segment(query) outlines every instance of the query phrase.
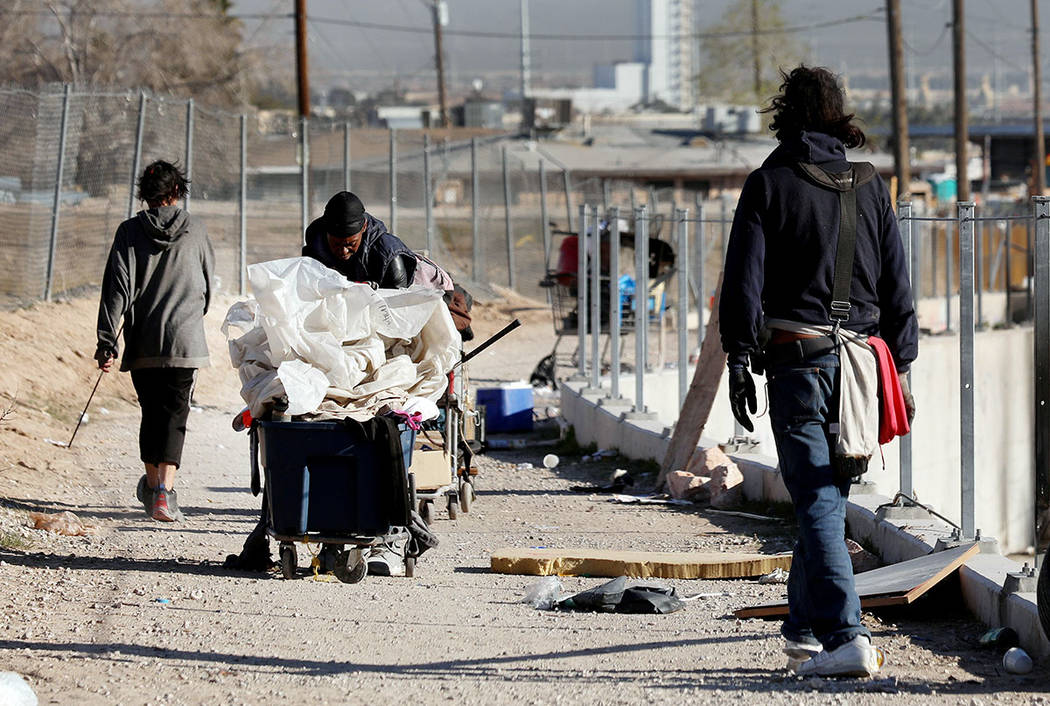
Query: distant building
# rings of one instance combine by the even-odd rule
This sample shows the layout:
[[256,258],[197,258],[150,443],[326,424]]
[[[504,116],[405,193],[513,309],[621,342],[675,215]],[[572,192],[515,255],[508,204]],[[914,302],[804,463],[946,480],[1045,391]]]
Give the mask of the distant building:
[[695,101],[694,80],[698,67],[697,45],[693,33],[695,22],[695,0],[639,0],[637,5],[639,36],[635,46],[635,61],[647,65],[647,82],[645,96],[647,102],[661,101],[684,111],[691,110]]

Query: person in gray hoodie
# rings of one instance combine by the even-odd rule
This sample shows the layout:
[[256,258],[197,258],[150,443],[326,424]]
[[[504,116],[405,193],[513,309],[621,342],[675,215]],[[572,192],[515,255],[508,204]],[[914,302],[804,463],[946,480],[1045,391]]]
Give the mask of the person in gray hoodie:
[[191,395],[198,368],[209,365],[203,320],[210,302],[214,253],[203,224],[175,205],[186,193],[188,182],[176,165],[159,160],[146,167],[138,182],[138,197],[149,206],[118,226],[104,272],[98,318],[96,360],[101,370],[109,373],[119,352],[118,340],[123,332],[124,350],[119,370],[130,371],[142,414],[139,435],[140,456],[147,472],[140,478],[136,494],[148,515],[159,521],[182,520],[174,487],[175,471],[180,467]]

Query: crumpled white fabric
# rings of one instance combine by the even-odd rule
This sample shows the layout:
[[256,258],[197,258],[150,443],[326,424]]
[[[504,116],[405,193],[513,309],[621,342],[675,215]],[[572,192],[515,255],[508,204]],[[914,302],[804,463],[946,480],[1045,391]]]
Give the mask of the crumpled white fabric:
[[399,407],[411,396],[437,400],[445,390],[447,374],[460,357],[460,337],[438,290],[415,286],[400,290],[374,290],[366,284],[351,283],[339,273],[311,258],[299,257],[254,264],[247,268],[253,299],[233,304],[222,327],[228,341],[231,362],[238,370],[242,385],[241,394],[254,417],[262,416],[276,397],[287,395],[290,414],[366,418],[392,407]]

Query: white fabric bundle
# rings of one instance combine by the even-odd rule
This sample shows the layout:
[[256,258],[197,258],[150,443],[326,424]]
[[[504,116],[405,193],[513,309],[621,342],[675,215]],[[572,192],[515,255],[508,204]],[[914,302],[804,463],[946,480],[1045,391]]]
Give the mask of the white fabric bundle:
[[442,298],[442,291],[416,285],[404,290],[374,290],[366,284],[351,283],[342,275],[311,258],[299,257],[260,263],[247,267],[253,299],[232,305],[223,324],[233,366],[238,369],[242,385],[241,394],[254,417],[262,416],[276,397],[287,395],[290,414],[365,419],[383,411],[403,405],[409,397],[421,397],[436,401],[445,390],[447,374],[460,357],[460,338]]

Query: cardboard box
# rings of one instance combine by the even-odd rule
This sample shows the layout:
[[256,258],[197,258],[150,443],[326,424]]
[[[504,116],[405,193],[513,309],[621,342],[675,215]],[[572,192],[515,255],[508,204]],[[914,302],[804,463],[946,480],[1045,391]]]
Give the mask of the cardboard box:
[[441,449],[414,449],[412,456],[412,461],[408,470],[415,475],[415,485],[418,490],[432,490],[450,484],[452,479],[451,464],[450,460]]

